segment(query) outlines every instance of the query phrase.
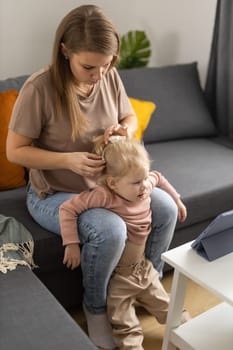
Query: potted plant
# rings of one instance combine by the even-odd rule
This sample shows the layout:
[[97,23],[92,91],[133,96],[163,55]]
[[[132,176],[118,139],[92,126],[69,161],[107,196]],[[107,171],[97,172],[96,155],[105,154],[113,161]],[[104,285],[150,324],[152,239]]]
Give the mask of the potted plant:
[[136,30],[132,31],[129,31],[121,37],[120,56],[119,62],[116,68],[122,69],[126,69],[146,66],[149,62],[151,54],[150,42],[145,32],[143,31]]

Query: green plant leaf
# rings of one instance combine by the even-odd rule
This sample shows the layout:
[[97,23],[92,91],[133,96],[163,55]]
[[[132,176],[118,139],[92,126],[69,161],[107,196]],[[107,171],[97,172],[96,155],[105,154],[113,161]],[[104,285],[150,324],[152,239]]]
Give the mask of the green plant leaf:
[[149,61],[151,55],[150,42],[145,32],[143,31],[133,30],[135,31],[129,31],[124,35],[123,35],[121,39],[120,54],[120,60],[116,68],[122,69],[126,69],[136,67],[142,67],[148,65]]

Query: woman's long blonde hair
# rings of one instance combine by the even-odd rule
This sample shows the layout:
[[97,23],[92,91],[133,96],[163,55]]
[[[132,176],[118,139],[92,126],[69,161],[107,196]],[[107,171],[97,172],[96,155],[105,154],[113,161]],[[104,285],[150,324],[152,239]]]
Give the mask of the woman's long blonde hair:
[[84,5],[74,9],[64,17],[57,29],[54,43],[51,70],[52,78],[55,90],[56,98],[56,110],[61,112],[63,105],[67,108],[71,124],[72,136],[73,141],[79,136],[83,134],[88,126],[85,117],[81,112],[77,96],[73,82],[73,77],[70,68],[69,62],[64,56],[61,49],[62,42],[70,53],[79,53],[84,51],[100,53],[108,56],[113,55],[113,59],[109,69],[116,63],[119,54],[120,42],[119,36],[110,20],[105,16],[100,8],[94,5]]
[[94,145],[93,151],[100,156],[105,160],[106,164],[105,168],[103,172],[100,176],[97,181],[100,184],[106,184],[106,179],[110,176],[117,178],[120,178],[128,174],[130,170],[139,169],[144,169],[146,174],[150,169],[150,164],[151,162],[148,154],[144,146],[139,141],[122,137],[115,141],[111,143],[111,136],[109,142],[105,144],[103,135],[97,137],[93,139]]

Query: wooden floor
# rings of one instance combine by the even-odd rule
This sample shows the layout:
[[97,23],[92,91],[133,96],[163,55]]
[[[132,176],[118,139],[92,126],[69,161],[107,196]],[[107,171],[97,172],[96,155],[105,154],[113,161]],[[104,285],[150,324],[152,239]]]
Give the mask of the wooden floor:
[[[193,317],[205,311],[220,302],[220,300],[209,292],[193,282],[189,281],[188,287],[184,306],[190,313]],[[144,335],[144,350],[161,350],[163,337],[165,326],[158,323],[153,316],[149,315],[144,309],[138,308],[137,313],[141,323],[143,329]],[[77,322],[80,326],[85,332],[87,331],[86,326],[85,318],[81,309],[76,311],[71,313],[72,316]],[[172,272],[165,274],[162,282],[167,292],[170,292],[173,274]]]

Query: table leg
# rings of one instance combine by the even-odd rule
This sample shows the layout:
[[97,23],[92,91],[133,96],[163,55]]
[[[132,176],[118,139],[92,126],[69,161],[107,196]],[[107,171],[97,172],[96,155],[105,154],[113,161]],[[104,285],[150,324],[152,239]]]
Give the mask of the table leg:
[[180,324],[181,316],[183,309],[184,301],[186,290],[188,279],[188,278],[176,270],[174,270],[172,285],[170,302],[168,312],[165,332],[163,341],[162,350],[174,350],[177,348],[170,342],[170,338],[171,330],[174,328],[178,327]]

